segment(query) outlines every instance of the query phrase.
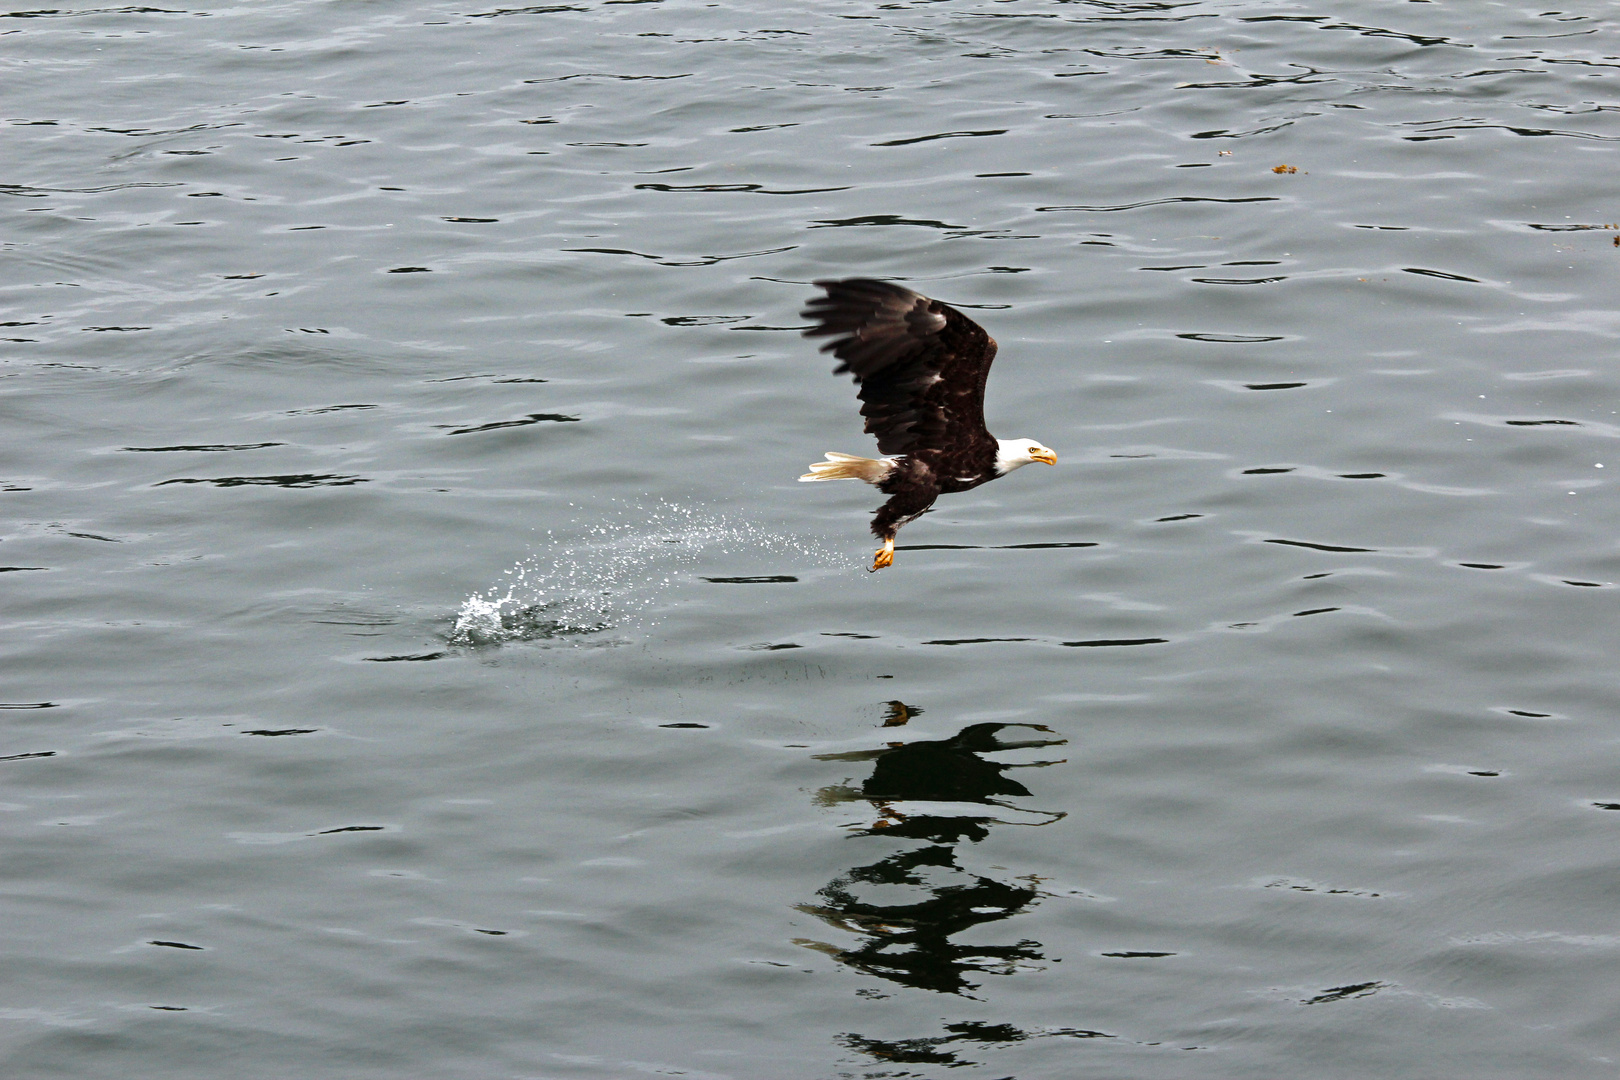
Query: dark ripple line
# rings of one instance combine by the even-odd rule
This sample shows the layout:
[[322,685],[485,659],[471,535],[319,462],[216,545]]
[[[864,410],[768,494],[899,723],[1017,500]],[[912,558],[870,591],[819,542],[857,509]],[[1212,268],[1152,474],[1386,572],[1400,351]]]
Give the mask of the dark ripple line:
[[1028,642],[1036,639],[1018,637],[1016,638],[983,638],[961,639],[942,639],[925,641],[921,644],[930,645],[938,645],[949,646],[971,644],[1002,642]]
[[1138,639],[1101,639],[1066,642],[1059,643],[1065,647],[1121,647],[1169,643],[1169,639],[1159,638],[1140,638]]
[[343,404],[309,409],[295,410],[285,413],[290,416],[317,415],[353,410],[368,410],[378,408],[376,404]]
[[211,484],[217,487],[260,486],[271,486],[302,489],[321,487],[349,486],[369,482],[364,478],[352,475],[332,474],[289,474],[285,475],[210,478],[178,478],[165,481],[153,486],[166,486],[172,484]]
[[659,318],[664,325],[684,327],[693,326],[725,325],[745,321],[753,316],[706,315],[708,316],[674,316]]
[[84,188],[53,188],[14,184],[0,184],[0,195],[8,195],[24,197],[43,197],[50,193],[102,193],[118,190],[145,188],[161,188],[185,186],[177,182],[133,182]]
[[1426,132],[1457,130],[1504,130],[1523,137],[1564,137],[1602,141],[1620,141],[1620,136],[1608,136],[1585,132],[1554,129],[1536,129],[1503,124],[1462,124],[1443,127],[1425,129]]
[[1087,548],[1100,546],[1097,542],[1051,542],[1047,543],[1033,543],[1006,545],[998,545],[992,546],[1000,549],[1013,550],[1052,549],[1077,548]]
[[1456,274],[1423,268],[1411,267],[1404,267],[1402,272],[1448,280],[1472,283],[1481,283],[1478,279]]
[[219,124],[199,123],[180,128],[167,129],[159,128],[138,128],[121,129],[104,126],[92,126],[84,130],[140,137],[146,137],[189,133],[193,132],[243,126],[243,122],[238,121]]
[[1615,68],[1620,67],[1620,64],[1606,64],[1593,61],[1570,58],[1563,58],[1541,57],[1541,61],[1546,64],[1572,64],[1584,66]]
[[944,139],[959,138],[985,137],[1006,134],[1009,129],[987,129],[983,130],[963,130],[946,132],[910,138],[879,142],[868,144],[875,147],[890,147],[911,145]]
[[[1463,48],[1473,48],[1473,45],[1454,41],[1450,38],[1411,34],[1380,28],[1347,23],[1333,23],[1316,26],[1320,30],[1356,31],[1360,36],[1393,38],[1410,41],[1424,47],[1444,45]],[[1279,21],[1321,24],[1328,16],[1257,16],[1239,18],[1238,22],[1262,22]]]
[[1268,539],[1263,542],[1274,544],[1300,547],[1315,550],[1338,553],[1371,553],[1376,552],[1380,549],[1374,549],[1359,547],[1331,545],[1301,541],[1281,539]]
[[1573,31],[1568,33],[1545,35],[1504,35],[1501,40],[1546,40],[1580,36],[1587,36],[1600,32],[1598,28]]
[[495,422],[452,430],[449,435],[459,435],[484,432],[494,430],[528,426],[543,422],[579,422],[582,418],[560,414],[535,413],[521,419]]
[[1216,59],[1218,55],[1210,49],[1202,48],[1167,48],[1163,49],[1140,49],[1136,50],[1118,49],[1112,51],[1095,49],[1083,49],[1087,53],[1104,58],[1133,60],[1172,59],[1184,59],[1195,58],[1207,60]]
[[594,248],[572,249],[559,249],[571,253],[594,253],[632,256],[652,261],[660,265],[676,267],[701,266],[710,266],[721,262],[784,252],[796,249],[797,244],[777,248],[723,255],[705,255],[692,259],[674,259],[664,256],[638,252],[628,249]]
[[1325,75],[1325,72],[1311,69],[1297,75],[1289,76],[1249,73],[1248,81],[1238,81],[1177,84],[1179,88],[1259,88],[1286,84],[1307,85],[1317,85],[1340,81],[1332,78],[1312,78],[1311,76]]
[[802,189],[768,189],[758,183],[674,185],[658,183],[644,183],[635,185],[635,190],[647,190],[667,192],[707,192],[730,193],[753,193],[769,195],[790,195],[831,192],[850,190],[850,186]]
[[1331,988],[1300,1003],[1306,1005],[1334,1002],[1351,998],[1368,996],[1390,985],[1379,980]]
[[1553,232],[1585,231],[1590,230],[1613,230],[1618,227],[1614,224],[1551,224],[1525,223],[1528,228],[1538,231]]
[[252,450],[287,445],[280,442],[264,442],[249,444],[207,444],[152,447],[121,447],[121,452],[219,452]]
[[1196,139],[1241,138],[1278,131],[1293,125],[1291,120],[1274,125],[1241,131],[1233,131],[1229,129],[1216,129],[1194,133],[1189,137]]
[[525,85],[540,84],[586,78],[607,78],[625,81],[637,81],[650,80],[659,81],[680,79],[691,77],[693,73],[685,73],[673,75],[630,75],[610,73],[578,73],[554,78],[524,80]]
[[1536,69],[1482,69],[1478,71],[1454,74],[1447,77],[1458,79],[1508,74],[1522,73],[1545,74]]
[[[961,11],[956,18],[973,19],[1054,19],[1060,17],[1043,11]],[[868,16],[855,16],[855,18],[868,18]],[[846,15],[840,18],[852,18]]]
[[543,5],[512,9],[499,9],[490,12],[476,13],[468,13],[467,18],[492,18],[510,15],[562,13],[566,12],[587,12],[588,8],[570,5]]
[[1254,203],[1270,201],[1281,201],[1280,197],[1254,197],[1232,198],[1200,197],[1173,197],[1112,206],[1101,206],[1079,205],[1036,207],[1037,212],[1111,212],[1129,210],[1143,207],[1182,203],[1222,203],[1231,204]]
[[865,227],[898,225],[928,227],[946,230],[962,230],[967,227],[932,219],[913,219],[894,214],[874,214],[842,219],[820,219],[812,223],[811,228],[840,227]]
[[0,18],[30,19],[35,18],[63,18],[102,14],[192,14],[188,11],[135,6],[129,6],[120,8],[90,9],[67,11],[52,9],[4,13],[0,13]]
[[543,384],[551,381],[547,379],[524,377],[497,377],[493,375],[479,374],[426,380],[430,383],[447,383],[485,379],[497,384]]

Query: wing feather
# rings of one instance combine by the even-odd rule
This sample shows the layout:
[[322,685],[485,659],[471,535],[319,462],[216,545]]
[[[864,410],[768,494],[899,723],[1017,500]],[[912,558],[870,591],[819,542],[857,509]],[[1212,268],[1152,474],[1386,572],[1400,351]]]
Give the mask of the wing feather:
[[896,284],[869,279],[815,281],[825,294],[812,299],[802,314],[816,323],[804,336],[833,338],[821,348],[841,361],[834,374],[851,373],[858,385],[866,431],[878,437],[879,451],[885,454],[911,453],[924,449],[955,449],[992,440],[982,418],[984,389],[997,344],[980,326],[953,308]]

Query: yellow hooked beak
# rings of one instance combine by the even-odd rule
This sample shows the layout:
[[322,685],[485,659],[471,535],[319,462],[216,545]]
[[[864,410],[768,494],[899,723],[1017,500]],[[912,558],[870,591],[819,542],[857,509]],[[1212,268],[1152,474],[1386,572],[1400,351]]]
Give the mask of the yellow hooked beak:
[[1050,449],[1043,447],[1037,447],[1030,450],[1030,456],[1031,460],[1051,465],[1057,464],[1057,455]]

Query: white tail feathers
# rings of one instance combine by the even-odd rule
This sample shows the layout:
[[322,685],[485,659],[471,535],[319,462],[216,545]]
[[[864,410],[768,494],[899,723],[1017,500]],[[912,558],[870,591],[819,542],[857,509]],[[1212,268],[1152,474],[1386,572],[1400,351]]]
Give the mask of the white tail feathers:
[[812,463],[809,467],[811,471],[799,477],[800,482],[820,481],[840,479],[858,479],[874,485],[881,484],[894,469],[894,460],[889,458],[873,459],[835,452],[827,452],[825,461]]

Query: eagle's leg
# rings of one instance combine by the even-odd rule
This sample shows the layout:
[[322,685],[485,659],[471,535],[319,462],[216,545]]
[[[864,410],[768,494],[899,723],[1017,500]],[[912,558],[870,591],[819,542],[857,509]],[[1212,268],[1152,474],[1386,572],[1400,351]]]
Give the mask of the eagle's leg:
[[871,531],[884,545],[875,553],[870,572],[893,565],[895,536],[902,526],[920,516],[931,507],[940,491],[928,467],[912,458],[906,460],[905,468],[896,470],[881,488],[892,496],[875,514],[871,524]]
[[873,563],[869,570],[873,572],[892,565],[894,556],[894,537],[890,535],[884,539],[884,544],[874,555]]

